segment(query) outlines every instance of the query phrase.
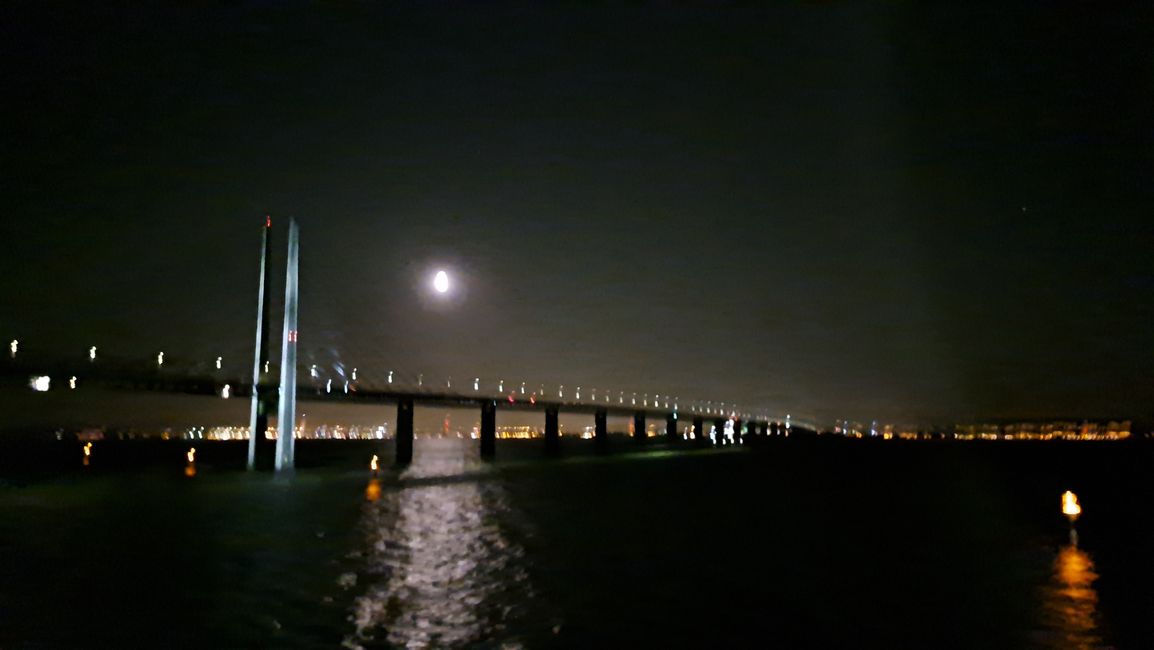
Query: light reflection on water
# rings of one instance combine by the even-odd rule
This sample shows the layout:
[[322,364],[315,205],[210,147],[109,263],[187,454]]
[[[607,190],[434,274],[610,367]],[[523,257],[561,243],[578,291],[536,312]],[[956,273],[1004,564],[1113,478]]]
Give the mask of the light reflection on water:
[[[508,619],[532,596],[521,547],[510,540],[497,518],[506,507],[504,494],[497,482],[484,479],[485,470],[472,446],[451,440],[425,441],[416,448],[413,464],[400,475],[403,483],[399,489],[383,489],[375,478],[367,487],[364,526],[368,540],[362,578],[372,581],[355,600],[350,618],[356,630],[345,639],[345,647],[358,648],[387,645],[410,648],[463,646],[480,643],[499,643],[506,647],[518,646],[507,630]],[[348,585],[357,578],[350,575],[345,581]]]
[[1094,565],[1090,555],[1072,543],[1061,548],[1054,562],[1050,583],[1042,589],[1043,623],[1048,632],[1040,637],[1043,647],[1067,650],[1094,650],[1108,647],[1098,631],[1098,595],[1093,585],[1099,576],[1094,570]]

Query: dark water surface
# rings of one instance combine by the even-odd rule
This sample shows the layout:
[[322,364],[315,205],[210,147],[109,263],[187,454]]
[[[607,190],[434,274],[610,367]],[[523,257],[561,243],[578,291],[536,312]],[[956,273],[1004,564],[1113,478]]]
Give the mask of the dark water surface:
[[[205,443],[198,452],[196,476],[185,476],[182,444],[96,443],[90,466],[81,467],[76,443],[0,449],[0,648],[271,647],[283,648],[499,647],[1058,648],[1154,648],[1150,450],[1140,443],[1057,444],[882,442],[793,438],[733,452],[661,450],[597,457],[574,445],[564,460],[544,460],[537,444],[501,441],[499,463],[481,464],[470,441],[420,440],[412,468],[369,475],[368,455],[390,456],[377,445],[335,441],[301,448],[301,468],[291,480],[238,471],[244,452],[231,443]],[[1059,507],[1063,490],[1077,491],[1084,507],[1075,546]]]

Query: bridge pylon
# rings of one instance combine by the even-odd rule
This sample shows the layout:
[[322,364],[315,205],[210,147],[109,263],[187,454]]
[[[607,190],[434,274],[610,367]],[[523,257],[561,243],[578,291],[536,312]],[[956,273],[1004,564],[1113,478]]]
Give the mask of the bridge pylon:
[[260,450],[268,446],[266,436],[268,425],[270,401],[269,397],[270,389],[264,376],[269,359],[268,340],[269,322],[269,312],[272,276],[268,267],[271,254],[271,217],[266,217],[265,225],[262,231],[262,242],[253,373],[247,467],[250,471],[255,469],[258,455],[267,456]]
[[295,459],[295,439],[296,371],[298,332],[298,304],[299,228],[295,220],[291,220],[288,235],[288,256],[286,274],[285,298],[279,404],[275,461],[274,466],[277,472],[293,470]]

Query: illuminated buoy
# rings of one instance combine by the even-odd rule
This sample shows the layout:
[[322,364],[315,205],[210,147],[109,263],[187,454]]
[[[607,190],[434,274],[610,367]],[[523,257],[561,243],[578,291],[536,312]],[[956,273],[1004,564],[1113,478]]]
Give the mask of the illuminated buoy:
[[195,461],[196,449],[192,446],[186,454],[187,461],[188,461],[184,471],[185,476],[190,478],[196,476],[197,471]]
[[1062,496],[1062,511],[1069,519],[1072,524],[1081,513],[1082,509],[1078,502],[1077,496],[1072,491],[1066,491]]
[[370,468],[372,472],[376,473],[378,470],[378,455],[373,455],[370,462]]

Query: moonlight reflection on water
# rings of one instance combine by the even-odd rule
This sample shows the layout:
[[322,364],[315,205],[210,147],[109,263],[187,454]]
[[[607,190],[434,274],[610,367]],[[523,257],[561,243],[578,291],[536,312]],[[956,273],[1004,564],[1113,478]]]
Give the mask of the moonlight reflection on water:
[[453,441],[425,441],[418,449],[412,465],[401,474],[401,489],[368,488],[364,525],[368,539],[364,577],[372,581],[354,603],[351,618],[356,630],[344,640],[346,647],[361,648],[382,645],[410,648],[457,646],[496,641],[508,646],[517,644],[507,629],[507,620],[533,595],[524,566],[524,549],[510,541],[497,516],[507,507],[499,483],[485,480],[484,469],[469,446]]

